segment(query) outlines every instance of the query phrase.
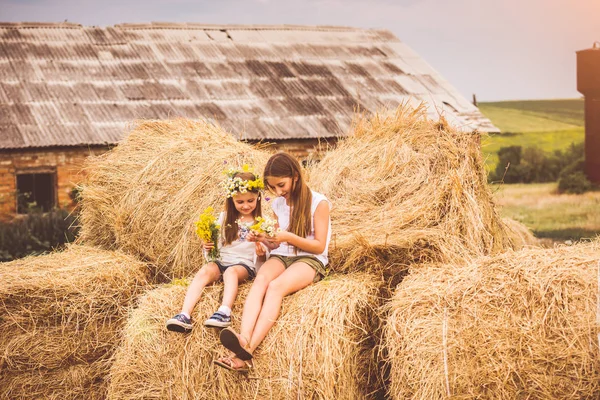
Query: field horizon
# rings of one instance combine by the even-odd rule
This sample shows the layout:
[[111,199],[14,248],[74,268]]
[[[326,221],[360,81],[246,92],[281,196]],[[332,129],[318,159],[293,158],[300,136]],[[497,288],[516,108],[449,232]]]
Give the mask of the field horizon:
[[485,135],[482,139],[482,150],[487,170],[494,169],[498,161],[497,153],[500,148],[509,146],[538,147],[548,154],[558,150],[564,151],[572,144],[577,144],[583,142],[585,134],[584,122],[584,99],[528,100],[515,100],[495,102],[478,102],[478,108],[496,126],[502,131],[497,134]]

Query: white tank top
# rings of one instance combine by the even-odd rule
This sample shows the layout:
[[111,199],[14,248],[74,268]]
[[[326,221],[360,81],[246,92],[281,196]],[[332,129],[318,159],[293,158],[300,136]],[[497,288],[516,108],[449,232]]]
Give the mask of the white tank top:
[[[331,236],[331,220],[329,217],[328,226],[328,231],[326,243],[324,251],[319,254],[310,253],[299,249],[295,252],[296,248],[293,246],[286,243],[281,243],[279,247],[271,251],[270,254],[274,255],[289,256],[291,257],[304,255],[313,256],[320,260],[324,265],[328,265],[328,248]],[[290,212],[290,208],[286,203],[285,198],[281,197],[277,197],[272,203],[272,208],[278,219],[280,229],[288,231],[287,230],[289,226]],[[326,201],[331,210],[331,204],[325,196],[317,192],[311,191],[312,195],[311,212],[311,232],[305,238],[314,240],[314,214],[318,205],[323,201]]]
[[[223,245],[224,238],[223,229],[221,231],[219,237],[220,246],[219,251],[220,254],[219,261],[225,265],[230,265],[239,263],[243,263],[255,271],[257,267],[257,258],[255,248],[255,243],[246,241],[246,236],[249,231],[248,226],[241,226],[238,232],[238,239],[226,246]],[[217,223],[223,227],[225,219],[225,213],[221,212],[217,221]]]

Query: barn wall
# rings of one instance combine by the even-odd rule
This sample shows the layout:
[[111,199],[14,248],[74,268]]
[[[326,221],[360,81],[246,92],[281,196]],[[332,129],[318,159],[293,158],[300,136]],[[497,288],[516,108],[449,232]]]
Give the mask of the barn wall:
[[17,210],[16,187],[16,174],[21,173],[35,173],[56,172],[55,192],[57,206],[69,209],[74,206],[70,194],[75,183],[80,181],[83,173],[81,169],[84,161],[88,155],[99,155],[108,149],[101,147],[89,148],[26,149],[0,152],[0,218],[5,220],[15,215]]

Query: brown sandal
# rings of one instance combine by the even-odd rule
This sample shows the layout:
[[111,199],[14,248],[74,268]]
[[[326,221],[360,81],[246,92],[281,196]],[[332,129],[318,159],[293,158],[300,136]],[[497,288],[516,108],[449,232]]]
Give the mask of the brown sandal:
[[[215,362],[213,363],[228,370],[241,373],[248,373],[252,367],[252,365],[250,362],[242,360],[244,362],[243,366],[239,368],[235,368],[233,365],[234,361],[232,357],[227,357],[223,359],[225,361],[216,360],[212,361]],[[223,362],[226,361],[228,362]]]
[[242,345],[238,337],[234,331],[230,328],[225,328],[220,333],[220,340],[223,346],[235,354],[235,356],[243,361],[247,361],[252,359],[253,355],[246,349]]

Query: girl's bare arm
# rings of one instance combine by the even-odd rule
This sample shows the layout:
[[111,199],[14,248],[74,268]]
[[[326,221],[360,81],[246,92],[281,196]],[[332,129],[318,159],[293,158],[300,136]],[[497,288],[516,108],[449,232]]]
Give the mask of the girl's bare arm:
[[323,200],[318,205],[314,214],[314,239],[309,239],[300,237],[290,232],[284,231],[278,233],[275,237],[277,242],[285,242],[304,251],[315,254],[320,254],[325,250],[329,227],[329,205],[327,201]]

